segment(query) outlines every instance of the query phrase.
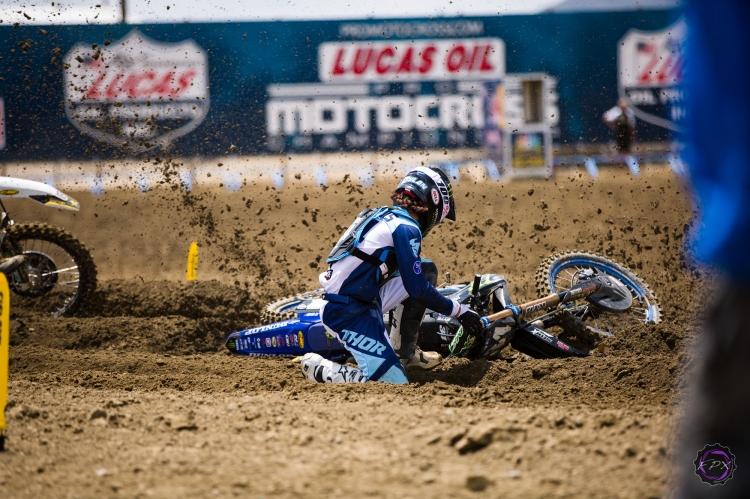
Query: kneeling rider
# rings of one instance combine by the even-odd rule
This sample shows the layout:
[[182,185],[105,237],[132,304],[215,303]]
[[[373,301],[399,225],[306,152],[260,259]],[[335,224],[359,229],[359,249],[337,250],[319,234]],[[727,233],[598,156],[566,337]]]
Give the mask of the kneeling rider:
[[[315,353],[308,353],[302,359],[302,370],[313,381],[327,383],[378,381],[400,384],[408,383],[404,367],[433,368],[443,359],[437,352],[422,352],[417,346],[418,330],[427,307],[443,315],[456,317],[468,335],[477,336],[482,332],[483,324],[479,316],[466,306],[443,296],[436,290],[437,268],[433,262],[420,259],[422,238],[445,219],[456,220],[454,199],[449,179],[439,168],[418,167],[408,172],[391,194],[395,206],[364,210],[342,236],[327,259],[329,270],[319,277],[325,291],[320,312],[323,325],[341,341],[352,354],[360,369],[332,362]],[[390,335],[386,334],[382,311],[390,311],[394,309]]]

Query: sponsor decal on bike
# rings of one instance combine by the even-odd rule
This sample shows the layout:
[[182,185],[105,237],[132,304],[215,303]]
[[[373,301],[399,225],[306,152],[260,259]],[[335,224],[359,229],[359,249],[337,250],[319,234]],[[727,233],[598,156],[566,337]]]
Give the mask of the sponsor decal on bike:
[[256,328],[248,329],[246,332],[247,335],[263,332],[269,331],[284,327],[290,324],[296,323],[299,321],[293,318],[292,320],[261,326]]
[[421,261],[417,260],[414,264],[413,268],[415,274],[422,274]]
[[548,304],[546,302],[542,302],[534,305],[531,305],[525,308],[522,312],[525,315],[541,310],[542,310],[546,308]]
[[561,348],[567,351],[568,349],[569,351],[570,347],[564,343],[560,341],[557,341],[557,345]]
[[194,130],[205,118],[209,109],[208,58],[206,53],[194,40],[186,40],[176,43],[157,42],[145,36],[136,28],[120,40],[102,45],[78,43],[64,57],[64,81],[65,109],[68,119],[81,131],[99,140],[140,152],[155,146],[165,147],[178,138]]
[[590,294],[596,290],[599,283],[595,282],[591,284],[584,287],[579,285],[569,290],[567,294],[562,301],[572,301],[577,299],[582,296]]
[[299,344],[300,348],[304,348],[304,337],[302,331],[300,331],[298,332],[298,336]]
[[18,194],[19,192],[19,190],[13,189],[3,189],[5,190],[0,190],[0,195],[12,196]]
[[533,335],[538,337],[546,342],[557,341],[554,337],[546,332],[540,328],[535,326],[528,329]]
[[737,467],[735,457],[728,447],[716,443],[704,446],[698,453],[694,462],[695,468],[695,472],[703,483],[708,483],[710,486],[723,484],[732,478]]
[[274,348],[277,347],[277,339],[274,335],[271,340],[272,345]]

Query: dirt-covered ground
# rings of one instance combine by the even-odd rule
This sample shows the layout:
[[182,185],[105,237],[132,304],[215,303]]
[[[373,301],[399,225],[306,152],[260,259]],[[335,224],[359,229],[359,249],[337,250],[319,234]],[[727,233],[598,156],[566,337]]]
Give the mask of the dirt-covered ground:
[[[306,381],[291,360],[229,357],[221,345],[227,334],[258,323],[261,305],[281,296],[316,287],[322,261],[343,227],[365,206],[386,204],[391,185],[381,180],[367,189],[342,178],[325,189],[291,180],[283,190],[251,184],[232,194],[222,190],[182,192],[168,184],[149,192],[116,190],[99,197],[72,192],[84,205],[80,214],[60,213],[17,200],[8,206],[16,221],[43,221],[66,227],[91,248],[102,279],[92,307],[82,317],[56,319],[17,305],[12,310],[8,451],[0,455],[0,497],[8,497],[384,497],[667,497],[673,430],[679,411],[681,387],[692,359],[685,347],[696,337],[697,300],[706,279],[681,254],[693,210],[682,182],[666,168],[646,168],[639,179],[624,172],[604,171],[595,183],[574,169],[549,180],[484,183],[465,178],[455,186],[460,222],[439,227],[425,242],[424,252],[456,281],[482,271],[506,274],[516,302],[535,298],[534,270],[546,255],[565,249],[590,250],[623,262],[644,278],[661,300],[664,322],[629,329],[585,359],[543,361],[512,354],[500,362],[450,360],[432,372],[409,372],[410,386],[369,385],[321,386]],[[184,283],[188,245],[194,240],[201,244],[198,283]]]

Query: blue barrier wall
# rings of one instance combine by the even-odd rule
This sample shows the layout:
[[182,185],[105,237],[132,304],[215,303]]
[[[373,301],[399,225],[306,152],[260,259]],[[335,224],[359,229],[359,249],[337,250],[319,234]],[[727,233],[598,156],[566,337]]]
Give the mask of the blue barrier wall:
[[[364,39],[351,26],[373,26],[382,21],[330,21],[159,25],[33,26],[0,26],[0,96],[4,100],[6,146],[0,153],[0,161],[116,158],[147,153],[183,156],[214,156],[224,154],[258,154],[270,152],[266,130],[267,85],[279,83],[318,83],[318,48],[321,43]],[[659,30],[673,23],[679,15],[673,11],[646,11],[642,12],[554,14],[436,20],[464,28],[444,33],[453,38],[497,37],[505,42],[507,73],[544,72],[558,78],[559,134],[555,140],[561,143],[608,141],[612,134],[601,121],[601,114],[617,101],[617,44],[629,29]],[[75,70],[74,45],[87,44],[77,50],[96,55],[97,48],[107,50],[136,29],[148,39],[172,44],[192,39],[207,58],[207,99],[187,95],[200,85],[188,61],[174,71],[192,74],[183,81],[187,89],[173,106],[182,106],[177,114],[169,115],[168,130],[177,130],[203,112],[188,106],[190,102],[206,102],[206,113],[194,129],[160,147],[157,140],[145,140],[145,148],[123,144],[146,129],[115,127],[117,131],[108,130],[108,123],[89,121],[90,129],[125,139],[121,142],[97,140],[92,133],[84,133],[73,121],[87,118],[67,102],[63,87],[77,84],[80,75],[64,77],[66,54]],[[638,132],[639,140],[652,141],[670,138],[664,129],[641,123]],[[386,26],[427,25],[430,19],[414,20],[387,20]],[[437,39],[441,33],[407,33],[403,39]],[[478,137],[468,141],[452,147],[480,146]],[[397,29],[379,39],[401,40]],[[400,83],[383,92],[402,94]],[[156,53],[155,57],[165,68],[172,63]],[[122,117],[136,108],[115,110]],[[168,84],[179,86],[176,75]]]

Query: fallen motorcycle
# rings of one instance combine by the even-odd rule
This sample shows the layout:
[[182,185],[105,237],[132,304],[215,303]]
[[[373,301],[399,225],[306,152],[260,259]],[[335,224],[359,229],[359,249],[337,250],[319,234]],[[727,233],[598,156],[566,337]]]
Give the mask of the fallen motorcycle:
[[[451,284],[447,273],[446,282],[438,288],[440,293],[470,307],[485,318],[486,327],[482,338],[464,338],[462,329],[457,319],[428,310],[419,331],[419,346],[424,350],[438,351],[447,356],[496,359],[507,345],[534,358],[582,357],[588,355],[585,347],[574,348],[567,339],[573,336],[579,340],[579,345],[593,346],[604,338],[621,333],[638,324],[660,322],[660,310],[656,297],[644,282],[628,269],[605,257],[585,252],[571,251],[549,256],[539,267],[536,276],[536,287],[540,298],[517,306],[513,304],[505,276],[493,274],[476,275],[473,282]],[[224,344],[233,353],[254,356],[280,356],[293,357],[315,352],[333,360],[347,359],[350,355],[343,344],[326,332],[319,315],[323,289],[278,300],[266,306],[262,318],[265,325],[231,333]],[[391,315],[387,312],[383,317],[388,330]],[[547,330],[556,326],[561,332],[556,336]]]
[[24,255],[23,263],[10,273],[8,280],[11,291],[23,298],[20,304],[42,310],[55,316],[66,316],[76,314],[96,290],[97,269],[89,252],[83,244],[67,231],[47,224],[33,223],[15,224],[11,219],[1,199],[29,198],[46,206],[67,210],[78,211],[81,205],[75,199],[44,183],[9,177],[0,177],[0,248],[3,258]]

